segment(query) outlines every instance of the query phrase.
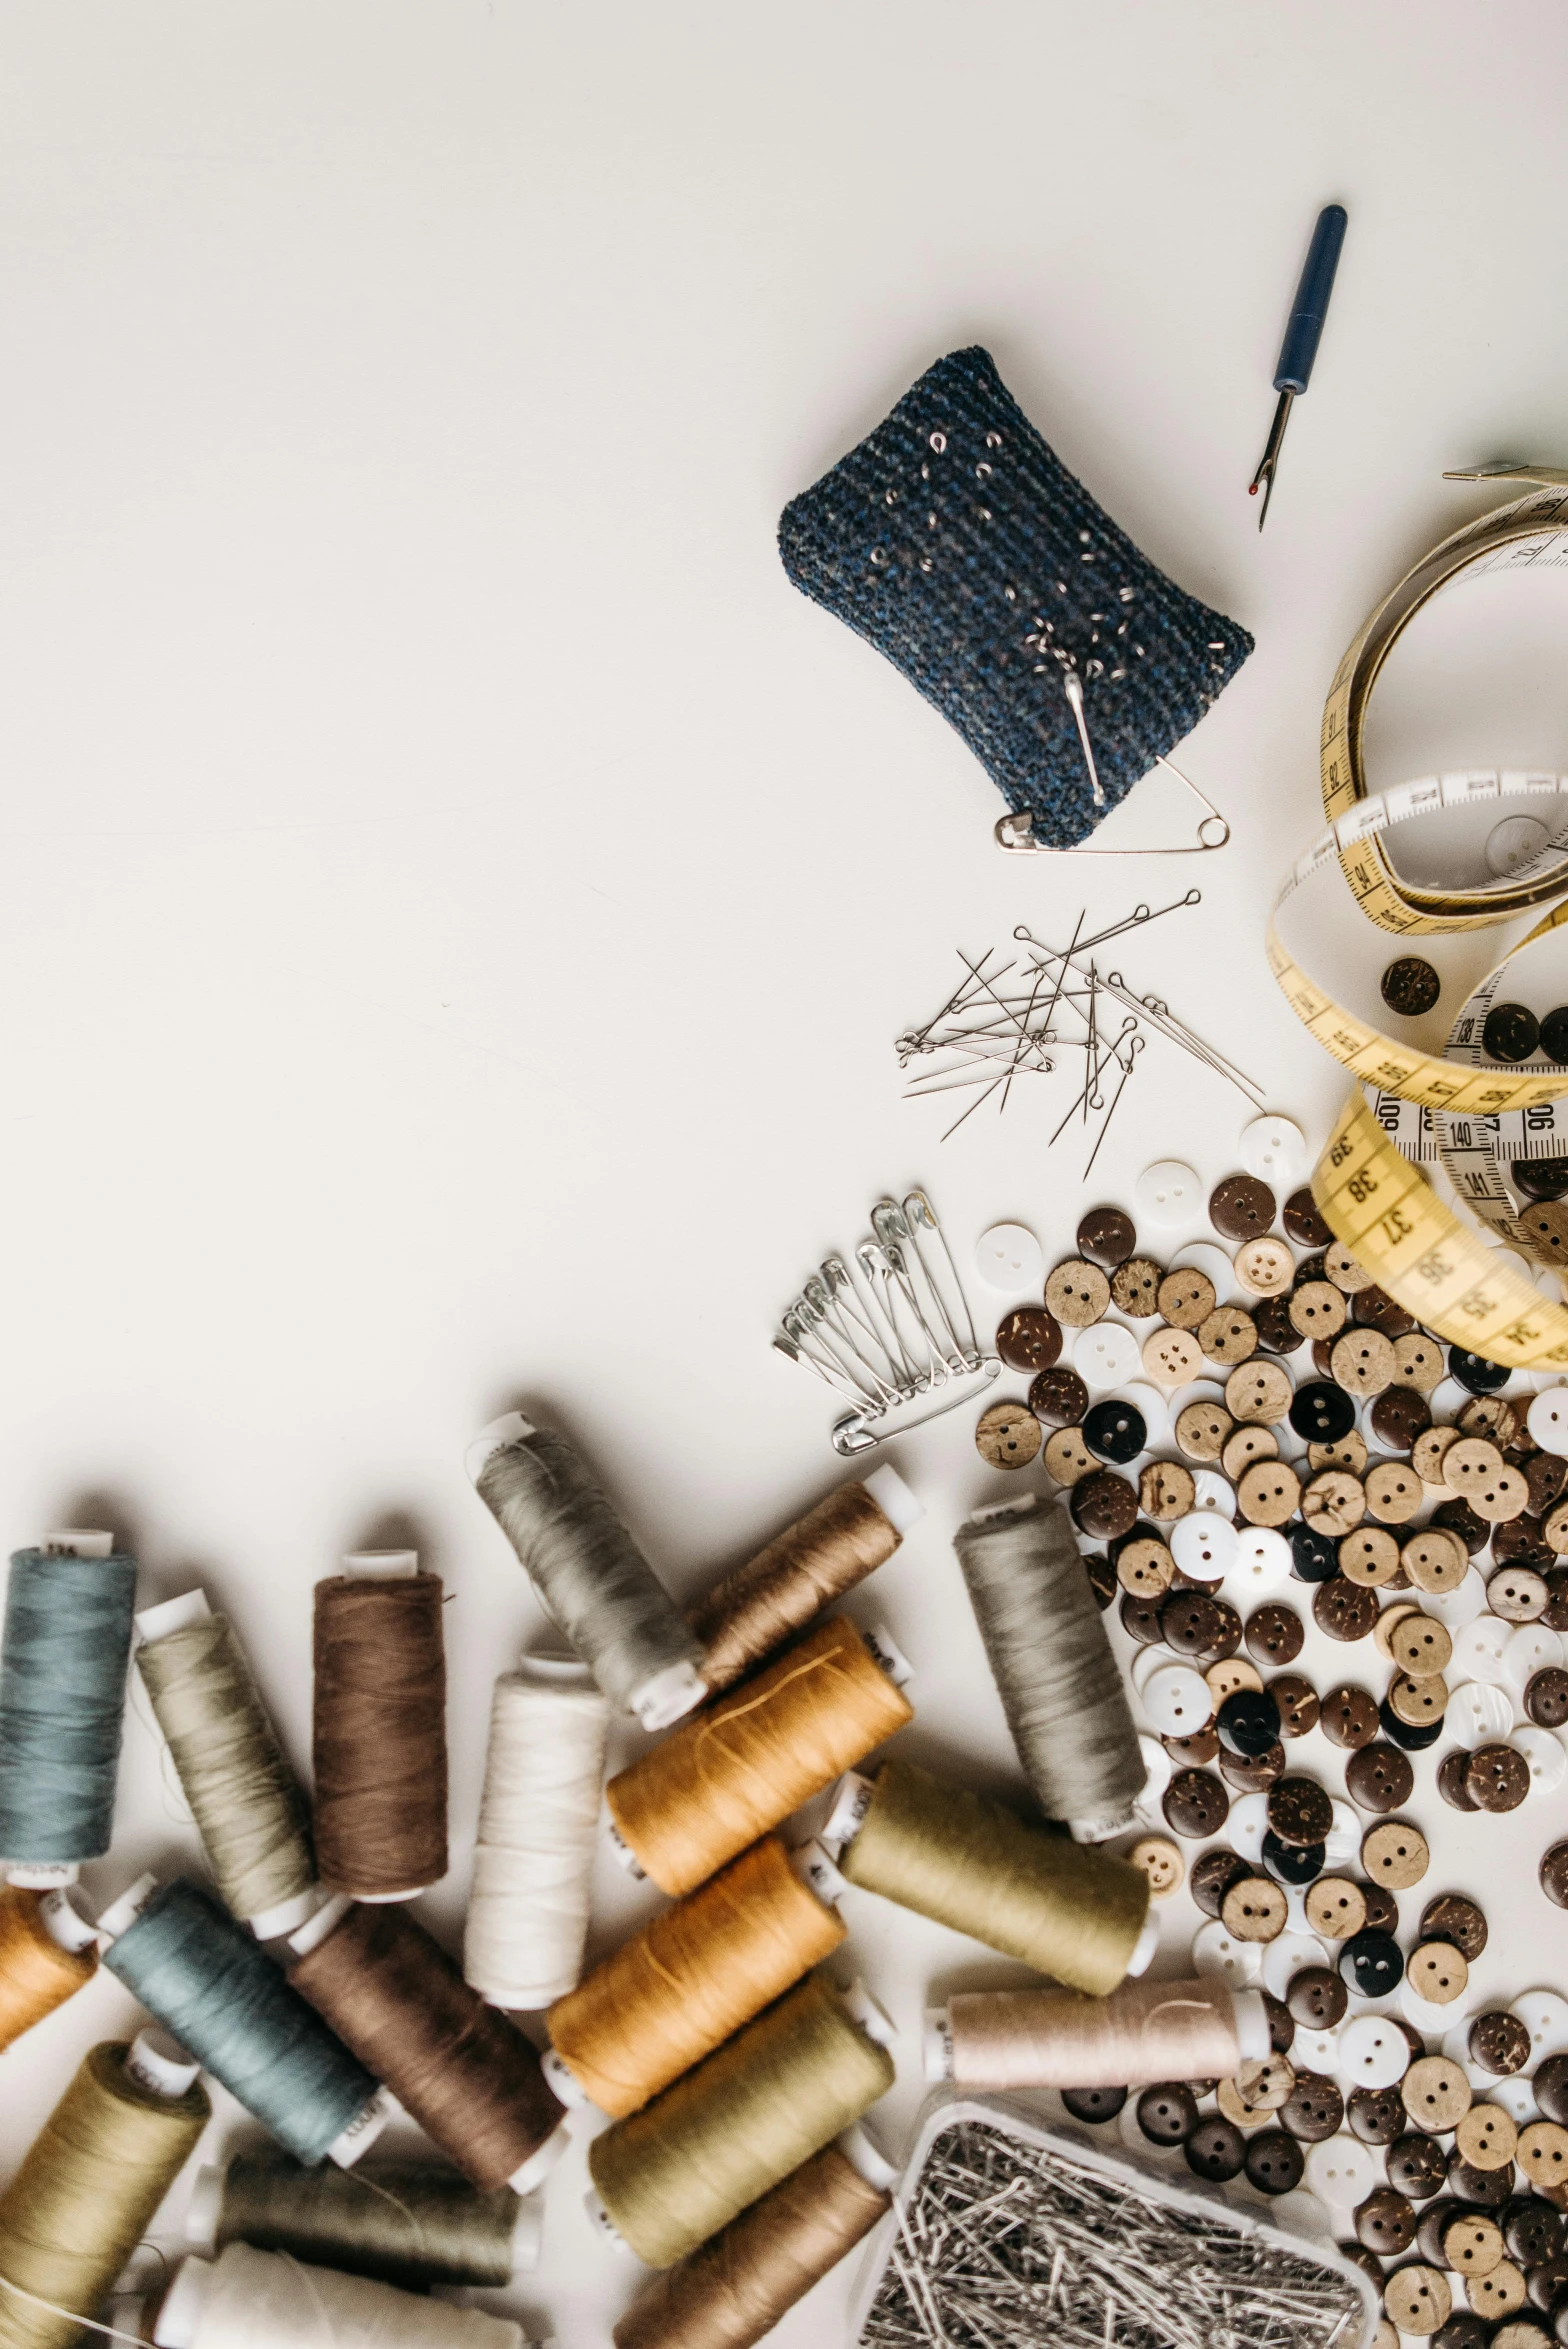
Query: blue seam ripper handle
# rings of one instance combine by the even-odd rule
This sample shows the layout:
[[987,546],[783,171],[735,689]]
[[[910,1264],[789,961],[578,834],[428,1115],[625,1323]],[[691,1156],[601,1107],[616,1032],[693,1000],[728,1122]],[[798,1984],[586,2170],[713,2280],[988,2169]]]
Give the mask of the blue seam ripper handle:
[[1273,385],[1276,392],[1306,393],[1333,285],[1347,224],[1347,212],[1341,204],[1330,204],[1319,214],[1283,341]]

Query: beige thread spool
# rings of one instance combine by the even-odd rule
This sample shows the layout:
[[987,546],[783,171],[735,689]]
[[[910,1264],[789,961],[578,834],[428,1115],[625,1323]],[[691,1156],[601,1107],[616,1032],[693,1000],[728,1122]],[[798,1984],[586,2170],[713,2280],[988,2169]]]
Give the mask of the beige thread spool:
[[945,2009],[927,2010],[923,2048],[926,2078],[976,2090],[1141,2086],[1164,2080],[1234,2076],[1244,2062],[1264,2060],[1270,2045],[1268,2017],[1259,1992],[1234,1992],[1213,1981],[1150,1982],[1134,1979],[1100,2000],[1053,1988],[956,1994]]

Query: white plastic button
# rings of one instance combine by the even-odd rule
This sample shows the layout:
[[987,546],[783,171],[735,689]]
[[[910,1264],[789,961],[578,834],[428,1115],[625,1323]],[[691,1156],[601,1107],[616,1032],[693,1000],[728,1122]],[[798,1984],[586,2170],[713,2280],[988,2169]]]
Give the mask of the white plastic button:
[[1379,2180],[1372,2150],[1350,2134],[1343,2131],[1310,2146],[1306,2151],[1304,2177],[1308,2188],[1334,2211],[1349,2211],[1365,2200]]
[[1203,1211],[1204,1197],[1196,1172],[1189,1166],[1179,1161],[1160,1161],[1150,1165],[1137,1179],[1135,1197],[1140,1222],[1163,1229],[1174,1229],[1198,1216]]
[[1532,2042],[1529,2068],[1532,2072],[1548,2056],[1568,2050],[1568,2002],[1551,1990],[1539,1989],[1524,1994],[1513,2001],[1509,2010],[1530,2032]]
[[1450,1671],[1450,1684],[1466,1680],[1502,1685],[1503,1658],[1513,1627],[1497,1616],[1480,1616],[1462,1628],[1454,1640]]
[[1308,2070],[1321,2076],[1333,2076],[1338,2060],[1337,2032],[1333,2030],[1312,2030],[1298,2025],[1291,2043],[1290,2059],[1297,2071]]
[[1132,1378],[1141,1367],[1140,1349],[1134,1333],[1124,1324],[1106,1320],[1080,1330],[1073,1345],[1073,1367],[1091,1388],[1107,1388],[1117,1386]]
[[1475,2000],[1463,1993],[1458,2001],[1443,2005],[1429,2001],[1420,1995],[1407,1975],[1401,1982],[1397,1996],[1400,2009],[1408,2021],[1428,2040],[1436,2039],[1442,2034],[1446,2026],[1453,2023],[1456,2013],[1465,2014],[1473,2009]]
[[1332,1806],[1332,1824],[1324,1845],[1325,1868],[1330,1871],[1343,1867],[1358,1857],[1365,1830],[1353,1805],[1335,1797]]
[[1421,1604],[1424,1611],[1441,1619],[1453,1633],[1473,1622],[1485,1611],[1487,1606],[1485,1579],[1473,1568],[1456,1588],[1446,1593],[1421,1592]]
[[[1174,1660],[1171,1652],[1158,1642],[1140,1646],[1135,1652],[1129,1667],[1129,1675],[1133,1688],[1140,1696],[1150,1677],[1156,1672],[1170,1668]],[[1167,1784],[1170,1772],[1167,1766],[1166,1779]]]
[[1179,1570],[1193,1579],[1210,1583],[1219,1583],[1235,1564],[1238,1546],[1235,1528],[1228,1520],[1207,1510],[1196,1509],[1172,1524],[1167,1545]]
[[1041,1289],[1043,1277],[1043,1253],[1034,1233],[1020,1224],[1003,1222],[991,1226],[976,1243],[975,1260],[979,1276],[992,1288],[1008,1295]]
[[1202,1675],[1188,1665],[1167,1664],[1150,1675],[1141,1692],[1144,1711],[1152,1726],[1162,1735],[1182,1737],[1192,1735],[1207,1725],[1213,1714],[1212,1698]]
[[1528,1409],[1526,1423],[1531,1440],[1543,1451],[1562,1457],[1568,1457],[1568,1384],[1558,1383],[1536,1394]]
[[1487,2075],[1487,2096],[1490,2101],[1501,2106],[1521,2129],[1540,2116],[1531,2080],[1517,2075],[1496,2080]]
[[1530,1767],[1532,1793],[1550,1794],[1558,1789],[1568,1775],[1568,1752],[1553,1731],[1537,1725],[1524,1725],[1513,1730],[1509,1743],[1523,1754]]
[[1548,1667],[1561,1667],[1566,1652],[1561,1636],[1539,1621],[1529,1621],[1515,1627],[1504,1645],[1501,1664],[1502,1685],[1517,1699],[1522,1699],[1527,1682],[1536,1671]]
[[1157,1388],[1145,1381],[1133,1381],[1118,1391],[1118,1395],[1107,1400],[1126,1400],[1137,1409],[1145,1422],[1145,1451],[1153,1451],[1170,1441],[1171,1423],[1166,1398]]
[[1276,1997],[1283,1999],[1295,1974],[1307,1967],[1327,1967],[1329,1961],[1326,1946],[1316,1935],[1286,1932],[1264,1946],[1263,1977],[1265,1987]]
[[1445,1733],[1459,1745],[1473,1750],[1507,1736],[1513,1727],[1514,1713],[1512,1700],[1504,1689],[1477,1681],[1469,1681],[1452,1690],[1444,1719]]
[[1234,1939],[1220,1918],[1205,1922],[1194,1937],[1192,1948],[1192,1965],[1200,1978],[1223,1980],[1233,1989],[1248,1987],[1255,1981],[1261,1965],[1261,1945]]
[[1262,1793],[1246,1795],[1232,1802],[1227,1821],[1227,1833],[1232,1847],[1243,1858],[1256,1861],[1261,1859],[1264,1837],[1268,1827],[1267,1795]]
[[1302,1129],[1291,1119],[1275,1114],[1264,1114],[1243,1127],[1239,1141],[1241,1163],[1249,1174],[1266,1182],[1278,1192],[1287,1193],[1297,1188],[1307,1171],[1307,1147]]
[[1552,835],[1546,824],[1535,817],[1517,814],[1502,820],[1490,829],[1485,843],[1484,854],[1488,870],[1500,879],[1515,876],[1551,845]]
[[1338,2078],[1348,2087],[1387,2088],[1401,2080],[1412,2059],[1408,2040],[1399,2024],[1372,2013],[1349,2019],[1338,2031]]
[[1205,1240],[1189,1243],[1176,1251],[1169,1260],[1168,1270],[1194,1269],[1203,1273],[1215,1288],[1217,1305],[1223,1306],[1235,1301],[1237,1286],[1232,1258],[1223,1247],[1212,1241]]
[[1266,1527],[1247,1525],[1237,1528],[1237,1555],[1230,1576],[1239,1601],[1250,1604],[1275,1596],[1289,1588],[1292,1581],[1292,1554],[1289,1543],[1279,1531]]
[[1234,1488],[1225,1477],[1213,1469],[1201,1468],[1194,1471],[1195,1511],[1229,1520],[1234,1518],[1237,1504]]

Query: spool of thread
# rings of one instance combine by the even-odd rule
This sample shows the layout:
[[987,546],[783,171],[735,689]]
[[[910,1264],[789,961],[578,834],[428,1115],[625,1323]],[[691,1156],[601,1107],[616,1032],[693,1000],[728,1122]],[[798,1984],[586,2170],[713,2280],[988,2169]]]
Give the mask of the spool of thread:
[[214,2263],[192,2256],[181,2263],[155,2320],[153,2338],[159,2349],[294,2349],[295,2344],[331,2349],[530,2349],[520,2326],[512,2320],[402,2291],[386,2284],[321,2266],[301,2264],[287,2255],[231,2242]]
[[609,1708],[584,1665],[572,1660],[525,1656],[516,1672],[496,1679],[488,1751],[464,1941],[464,1975],[491,2002],[513,2011],[544,2008],[580,1981],[589,1910],[589,1889],[598,1826]]
[[195,1590],[138,1615],[137,1665],[223,1898],[232,1912],[265,1940],[294,1929],[311,1910],[314,1877],[305,1804],[232,1625],[223,1615],[213,1615],[203,1591]]
[[416,2291],[434,2284],[502,2290],[538,2261],[541,2238],[539,2201],[521,2200],[507,2188],[482,2193],[456,2172],[428,2161],[370,2154],[352,2170],[307,2169],[277,2149],[238,2153],[224,2168],[204,2168],[197,2177],[187,2210],[186,2239],[193,2249],[209,2255],[237,2241]]
[[508,2184],[520,2195],[537,2187],[566,2146],[561,2106],[543,2079],[537,2052],[516,2026],[469,1987],[453,1960],[405,1909],[333,1901],[290,1939],[297,1956],[291,1982],[473,2184],[486,2192]]
[[866,2177],[837,2143],[818,2152],[683,2261],[659,2275],[613,2328],[614,2349],[752,2349],[893,2207],[888,2188],[896,2174],[884,2163]]
[[358,1900],[391,1901],[410,1899],[446,1874],[448,1789],[441,1579],[419,1570],[415,1552],[359,1552],[345,1559],[343,1574],[320,1581],[315,1588],[313,1737],[316,1857],[322,1884]]
[[569,2102],[585,2097],[617,2118],[635,2112],[829,1955],[846,1936],[842,1921],[797,1872],[778,1837],[770,1836],[751,1847],[690,1895],[655,1917],[549,2011],[552,2052],[545,2060],[546,2075]]
[[111,1535],[71,1530],[57,1535],[41,1548],[19,1551],[11,1557],[0,1668],[0,1849],[10,1881],[42,1889],[74,1880],[78,1862],[105,1854],[111,1835],[137,1569],[133,1557],[113,1552]]
[[133,2046],[105,2042],[91,2049],[0,2198],[0,2343],[7,2349],[68,2349],[82,2338],[80,2318],[93,2318],[212,2115],[193,2064],[146,2033]]
[[73,1910],[63,1889],[43,1893],[5,1884],[0,1887],[0,2050],[9,2046],[91,1980],[97,1969],[97,1940],[93,1929]]
[[1074,1989],[1104,1997],[1152,1954],[1156,1932],[1148,1934],[1149,1879],[1123,1860],[1033,1827],[994,1799],[942,1782],[912,1764],[888,1761],[872,1781],[854,1780],[841,1792],[823,1838],[841,1843],[839,1865],[848,1881],[975,1938]]
[[954,1544],[1025,1777],[1047,1819],[1065,1822],[1078,1841],[1099,1841],[1128,1827],[1146,1775],[1135,1726],[1067,1512],[1060,1502],[1040,1506],[1032,1496],[975,1514],[959,1529]]
[[905,1534],[925,1512],[896,1470],[885,1466],[833,1492],[750,1561],[723,1578],[687,1618],[704,1651],[700,1669],[706,1688],[714,1693],[732,1685],[892,1556]]
[[203,1889],[179,1878],[160,1888],[146,1877],[100,1918],[100,1931],[113,1936],[103,1961],[176,2039],[300,2160],[313,2164],[328,2156],[346,2166],[367,2150],[387,2115],[375,2081],[328,2029],[249,1934]]
[[1270,2031],[1261,1993],[1236,1992],[1208,1979],[1158,1983],[1128,1981],[1104,1999],[1087,1998],[1054,1988],[956,1994],[945,2009],[927,2015],[925,2049],[927,2078],[951,2081],[964,2088],[1002,2090],[1145,2085],[1170,2079],[1233,2078],[1244,2061],[1268,2058]]
[[842,2132],[894,2084],[894,2065],[882,2039],[891,2034],[885,2019],[862,1992],[858,2010],[881,2036],[874,2039],[825,1977],[810,1976],[640,2111],[615,2123],[589,2145],[589,2169],[608,2221],[647,2265],[663,2269],[687,2255]]
[[689,1892],[914,1718],[912,1708],[851,1623],[836,1617],[818,1626],[759,1673],[721,1697],[610,1782],[605,1794],[616,1833],[643,1872],[671,1896]]
[[698,1671],[702,1653],[686,1622],[616,1514],[579,1451],[567,1438],[512,1413],[492,1423],[470,1445],[466,1461],[477,1490],[506,1533],[547,1615],[583,1658],[612,1704],[635,1715],[649,1732],[668,1727],[702,1701],[707,1691]]

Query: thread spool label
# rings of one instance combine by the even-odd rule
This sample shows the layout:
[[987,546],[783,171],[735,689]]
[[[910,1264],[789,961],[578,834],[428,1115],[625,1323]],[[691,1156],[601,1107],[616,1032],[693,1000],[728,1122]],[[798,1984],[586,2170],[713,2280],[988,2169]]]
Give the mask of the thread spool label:
[[798,1847],[791,1855],[792,1866],[812,1892],[826,1905],[836,1905],[848,1888],[845,1879],[822,1844],[814,1840]]
[[612,1819],[606,1822],[606,1837],[613,1855],[621,1867],[636,1881],[646,1881],[646,1872],[625,1841]]
[[902,1687],[913,1678],[913,1669],[885,1626],[878,1625],[862,1631],[861,1637],[876,1663],[896,1687]]
[[837,1845],[840,1851],[853,1840],[867,1816],[874,1792],[874,1781],[850,1770],[840,1780],[822,1836],[823,1842]]

